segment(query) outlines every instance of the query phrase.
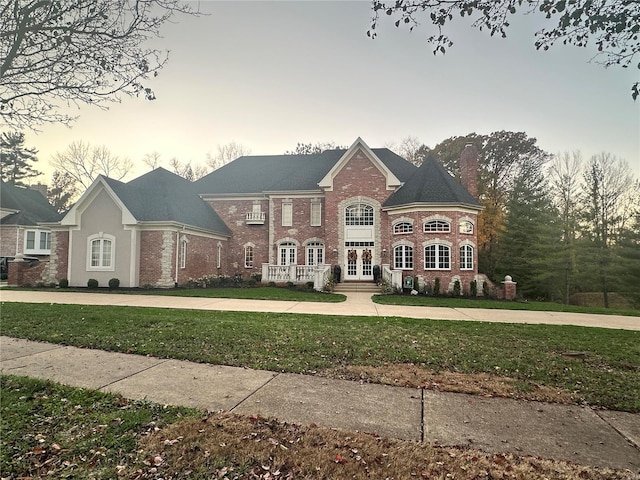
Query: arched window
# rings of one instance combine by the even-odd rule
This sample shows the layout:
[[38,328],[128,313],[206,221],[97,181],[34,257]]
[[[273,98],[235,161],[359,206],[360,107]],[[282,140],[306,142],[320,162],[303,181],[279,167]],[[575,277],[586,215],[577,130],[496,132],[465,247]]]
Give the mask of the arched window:
[[374,225],[374,210],[372,206],[359,203],[361,204],[354,204],[345,208],[345,225],[367,225],[369,226]]
[[434,220],[424,223],[424,233],[447,233],[451,231],[450,223],[445,221],[439,220]]
[[110,271],[114,270],[115,236],[100,233],[99,234],[88,237],[88,253],[87,270],[105,270]]
[[402,222],[395,224],[393,227],[393,233],[396,234],[404,234],[413,233],[413,226],[411,223],[407,222]]
[[399,245],[394,248],[394,268],[397,269],[409,270],[413,269],[413,247],[408,245]]
[[473,234],[474,228],[474,227],[473,223],[467,220],[464,220],[460,222],[459,227],[459,232],[463,234]]
[[474,254],[473,247],[470,245],[464,245],[460,247],[460,266],[461,270],[473,270],[474,266],[473,264]]
[[424,252],[425,269],[430,270],[448,270],[451,268],[450,247],[442,244],[433,244],[425,246]]
[[286,265],[297,264],[297,247],[295,243],[291,242],[284,242],[279,245],[279,253],[278,257],[279,265]]

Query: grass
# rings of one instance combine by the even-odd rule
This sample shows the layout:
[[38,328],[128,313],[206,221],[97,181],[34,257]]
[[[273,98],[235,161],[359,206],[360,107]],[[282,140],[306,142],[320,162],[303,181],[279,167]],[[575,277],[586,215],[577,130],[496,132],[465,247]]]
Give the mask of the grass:
[[[1,334],[10,336],[91,348],[270,370],[372,380],[402,385],[392,376],[397,369],[417,369],[421,375],[449,372],[462,375],[480,375],[511,383],[514,387],[504,395],[519,398],[535,398],[540,386],[560,391],[572,401],[617,410],[640,412],[640,332],[568,326],[529,325],[395,318],[306,315],[271,313],[219,312],[127,307],[6,303],[2,304]],[[562,354],[569,351],[584,352],[583,358],[568,357]],[[426,386],[420,382],[414,386]]]
[[138,480],[177,479],[281,479],[304,478],[322,479],[351,478],[358,480],[377,478],[481,479],[492,478],[562,479],[631,480],[634,474],[629,471],[590,468],[566,462],[504,454],[491,454],[473,450],[440,447],[312,426],[305,427],[269,419],[222,414],[205,415],[195,410],[163,407],[152,403],[127,400],[117,395],[67,387],[43,381],[4,375],[0,380],[2,395],[0,403],[2,434],[0,454],[0,468],[3,478],[81,478]]
[[420,306],[433,307],[501,309],[512,310],[547,311],[581,313],[633,316],[640,316],[640,310],[596,307],[569,305],[551,302],[521,301],[504,301],[479,298],[477,299],[467,298],[433,297],[421,295],[374,295],[372,299],[374,303],[392,305]]

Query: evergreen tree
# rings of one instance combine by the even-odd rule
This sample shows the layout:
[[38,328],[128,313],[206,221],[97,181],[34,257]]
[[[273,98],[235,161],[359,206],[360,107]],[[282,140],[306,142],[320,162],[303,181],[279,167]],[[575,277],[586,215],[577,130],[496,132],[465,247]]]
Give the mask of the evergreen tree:
[[64,212],[70,208],[71,203],[77,192],[75,180],[67,173],[56,171],[54,171],[51,184],[48,189],[47,198],[50,204],[56,208],[59,213]]
[[0,137],[0,175],[3,182],[15,185],[24,185],[23,180],[29,178],[36,177],[42,173],[35,170],[31,164],[37,161],[37,150],[32,148],[26,148],[24,144],[25,140],[24,134],[20,132],[3,132]]

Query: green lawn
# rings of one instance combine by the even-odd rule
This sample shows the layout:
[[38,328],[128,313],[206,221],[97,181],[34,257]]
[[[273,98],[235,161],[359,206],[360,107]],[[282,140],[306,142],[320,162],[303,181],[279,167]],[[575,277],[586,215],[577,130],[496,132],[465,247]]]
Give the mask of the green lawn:
[[592,307],[569,305],[551,302],[519,301],[503,301],[499,300],[443,297],[432,297],[421,295],[374,295],[372,299],[374,303],[392,305],[422,306],[433,307],[501,309],[512,310],[547,311],[583,313],[635,316],[640,317],[640,310]]
[[[126,307],[6,303],[2,304],[1,335],[107,350],[212,363],[299,373],[320,373],[350,366],[382,366],[392,364],[414,364],[436,372],[486,373],[518,379],[523,391],[541,384],[573,393],[577,401],[612,409],[640,412],[640,332],[568,326],[527,325],[393,318],[179,310]],[[566,351],[585,352],[584,360],[563,356]]]

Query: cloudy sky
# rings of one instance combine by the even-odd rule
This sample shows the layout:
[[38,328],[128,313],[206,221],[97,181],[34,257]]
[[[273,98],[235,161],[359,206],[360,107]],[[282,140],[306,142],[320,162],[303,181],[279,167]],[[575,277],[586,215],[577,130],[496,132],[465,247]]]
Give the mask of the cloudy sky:
[[253,154],[277,154],[295,148],[297,142],[332,142],[349,146],[359,135],[372,147],[384,146],[412,135],[431,147],[450,136],[506,130],[522,131],[538,139],[539,146],[551,153],[580,150],[585,157],[604,151],[625,159],[640,177],[640,101],[631,101],[630,86],[638,77],[638,69],[605,68],[591,61],[595,50],[558,46],[546,52],[535,51],[533,33],[543,24],[538,16],[523,16],[513,21],[507,39],[493,38],[457,20],[447,32],[456,44],[444,55],[434,56],[425,39],[430,31],[426,22],[413,32],[396,28],[385,18],[374,41],[366,36],[371,17],[371,3],[365,0],[346,2],[310,1],[262,2],[236,1],[232,2],[200,1],[200,10],[210,15],[194,18],[182,17],[164,29],[160,45],[170,51],[170,62],[156,79],[149,82],[158,98],[152,102],[128,97],[106,111],[86,106],[75,112],[81,116],[71,128],[56,125],[44,126],[39,134],[27,133],[27,144],[39,149],[39,168],[50,173],[49,160],[55,152],[65,150],[71,142],[81,140],[96,145],[106,145],[114,154],[132,159],[136,165],[134,176],[148,169],[141,161],[146,153],[157,151],[166,165],[173,156],[183,162],[204,163],[207,152],[215,153],[217,145],[235,141],[249,148]]

